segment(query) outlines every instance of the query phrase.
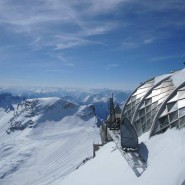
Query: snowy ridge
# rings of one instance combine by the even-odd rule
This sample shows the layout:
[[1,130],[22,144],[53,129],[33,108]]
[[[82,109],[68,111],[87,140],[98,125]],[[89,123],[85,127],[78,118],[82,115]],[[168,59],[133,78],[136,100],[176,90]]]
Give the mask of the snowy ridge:
[[89,117],[93,117],[96,113],[95,112],[95,106],[93,105],[83,105],[85,106],[80,106],[76,114],[78,116],[83,119],[86,119],[84,120],[91,118]]
[[[59,98],[40,98],[38,99],[31,99],[27,100],[23,103],[18,105],[15,111],[11,111],[5,114],[0,120],[0,178],[1,184],[6,185],[16,184],[21,185],[34,185],[53,184],[58,179],[62,180],[67,175],[78,168],[83,162],[85,160],[92,157],[92,146],[93,142],[98,143],[100,140],[99,135],[99,131],[96,125],[96,116],[91,113],[95,110],[90,111],[91,105],[82,107]],[[10,122],[12,123],[19,122],[21,126],[30,120],[32,120],[32,128],[25,128],[24,130],[18,129],[10,134],[6,134],[5,130],[7,130]],[[84,113],[85,112],[85,119],[83,119]]]
[[80,106],[71,102],[69,102],[61,98],[53,97],[55,98],[47,98],[29,99],[22,103],[23,104],[18,104],[17,107],[14,112],[14,117],[11,118],[10,122],[11,126],[10,130],[22,130],[26,128],[27,127],[37,127],[43,122],[51,120],[54,121],[58,121],[67,116],[76,114],[78,116],[82,119],[84,119],[88,120],[93,117],[95,116],[95,107],[92,105]]
[[115,103],[120,103],[118,104],[123,105],[128,97],[130,93],[130,91],[126,90],[121,90],[101,89],[93,89],[89,90],[70,88],[57,88],[52,87],[52,88],[47,87],[43,88],[34,87],[27,89],[29,88],[20,87],[14,88],[16,87],[3,87],[1,88],[0,89],[0,93],[11,93],[15,96],[19,95],[24,97],[33,99],[34,98],[56,97],[62,98],[68,101],[82,105],[92,104],[95,105],[96,111],[96,115],[101,119],[105,119],[108,115],[108,100],[112,95],[113,92],[114,96]]
[[53,120],[57,121],[62,119],[64,116],[69,115],[73,115],[77,109],[77,105],[59,98],[41,98],[37,99],[29,99],[22,103],[23,104],[18,104],[16,110],[15,108],[14,117],[10,119],[11,128],[14,129],[19,129],[21,130],[29,126],[34,127],[38,126],[40,122],[43,122],[47,120]]

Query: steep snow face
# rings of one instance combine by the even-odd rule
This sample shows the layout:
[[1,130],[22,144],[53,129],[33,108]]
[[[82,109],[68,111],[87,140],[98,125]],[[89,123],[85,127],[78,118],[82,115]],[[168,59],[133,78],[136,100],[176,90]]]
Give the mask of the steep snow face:
[[95,106],[93,105],[83,105],[85,106],[80,106],[76,114],[76,115],[85,120],[89,120],[88,119],[95,116]]
[[55,185],[70,185],[68,184],[77,185],[87,184],[90,185],[100,185],[104,184],[108,185],[117,184],[142,185],[184,185],[185,181],[185,129],[179,131],[179,130],[172,129],[167,131],[163,134],[155,136],[148,140],[148,133],[143,134],[139,139],[141,144],[142,141],[146,146],[145,157],[147,160],[148,166],[147,168],[140,177],[136,177],[134,173],[124,158],[120,153],[113,142],[107,144],[100,149],[97,153],[95,158],[91,160],[86,164],[78,170],[69,175],[67,178],[60,182],[60,181]]
[[44,123],[43,122],[52,120],[53,121],[58,121],[62,119],[63,117],[67,116],[72,115],[77,111],[78,107],[79,106],[75,104],[64,100],[63,99],[54,97],[55,98],[47,98],[29,99],[27,100],[23,103],[18,105],[16,110],[15,111],[14,116],[10,121],[12,131],[13,130],[21,129],[21,130],[27,127],[36,127],[40,126],[40,123]]
[[[26,100],[23,104],[19,105],[14,115],[12,110],[3,116],[0,120],[0,184],[7,185],[17,184],[20,185],[34,185],[53,184],[58,179],[62,180],[67,175],[76,169],[93,155],[92,146],[93,142],[98,143],[100,140],[98,128],[96,126],[96,117],[92,115],[92,112],[90,106],[84,107],[86,106],[81,107],[77,105],[59,98],[44,98],[40,99],[34,99]],[[32,128],[27,128],[22,131],[19,130],[6,134],[5,130],[7,129],[9,119],[12,123],[19,122],[22,124],[29,120],[32,120]],[[85,112],[86,119],[82,119]]]
[[[0,94],[0,130],[3,129],[1,130],[6,129],[3,131],[7,131],[5,130],[7,129],[9,125],[8,122],[11,116],[12,118],[13,116],[13,111],[19,103],[23,102],[25,98],[24,97],[14,96],[10,95],[12,94],[5,93],[4,94]],[[5,125],[2,123],[6,122],[7,124]]]

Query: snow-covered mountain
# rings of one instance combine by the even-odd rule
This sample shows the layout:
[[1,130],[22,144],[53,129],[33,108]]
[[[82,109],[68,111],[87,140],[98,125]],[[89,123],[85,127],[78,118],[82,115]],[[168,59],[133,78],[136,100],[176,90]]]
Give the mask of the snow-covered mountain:
[[[108,100],[112,92],[111,90],[97,90],[85,91],[85,92],[77,90],[65,90],[41,91],[36,92],[31,90],[26,92],[22,90],[16,91],[11,95],[9,90],[1,89],[0,100],[0,180],[0,184],[5,185],[10,185],[14,184],[23,185],[32,185],[55,184],[62,181],[65,177],[88,161],[93,156],[93,143],[100,143],[99,128],[96,126],[99,124],[99,120],[106,117],[108,113]],[[128,95],[128,92],[125,92],[125,98],[120,99],[119,95],[114,92],[115,100],[119,100],[122,104]],[[56,97],[49,97],[56,94]]]
[[18,96],[23,96],[27,98],[34,98],[53,97],[57,97],[61,98],[61,97],[67,101],[72,101],[70,102],[76,103],[80,105],[84,105],[91,104],[95,105],[96,116],[97,115],[99,119],[104,119],[108,116],[109,110],[108,105],[108,101],[112,94],[114,95],[114,99],[115,103],[120,103],[118,104],[123,105],[127,99],[131,91],[104,89],[93,89],[89,90],[69,88],[39,88],[35,87],[31,88],[16,87],[18,88],[12,87],[1,87],[0,89],[0,93],[7,93],[7,92],[11,93],[15,96],[20,95]]
[[22,130],[26,128],[27,127],[31,128],[33,127],[35,128],[40,126],[43,122],[50,121],[55,121],[55,122],[59,121],[65,117],[65,116],[69,116],[76,115],[83,119],[89,120],[90,118],[95,117],[95,109],[93,105],[88,105],[80,106],[71,102],[67,101],[62,98],[59,98],[56,97],[52,98],[45,98],[29,99],[25,101],[21,104],[18,104],[17,107],[14,112],[14,116],[11,118],[10,123],[10,128],[8,132],[16,130]]
[[61,98],[38,98],[36,99],[29,99],[17,105],[15,109],[5,113],[0,119],[0,184],[5,185],[10,185],[14,184],[23,185],[34,185],[53,184],[58,179],[62,179],[90,159],[93,155],[92,146],[93,142],[100,142],[99,131],[96,125],[97,120],[95,115],[94,106],[90,105],[85,105],[81,106],[65,100]]
[[132,91],[126,90],[122,90],[102,89],[88,89],[90,90],[85,89],[69,88],[49,87],[42,87],[44,88],[36,87],[29,87],[31,88],[23,87],[0,87],[0,94],[5,93],[10,93],[17,96],[17,95],[22,96],[29,98],[33,98],[52,97],[65,97],[71,99],[72,99],[77,103],[82,102],[86,97],[90,95],[90,96],[94,95],[95,97],[99,99],[105,97],[103,98],[111,97],[112,94],[114,94],[115,98],[115,100],[121,103],[125,101],[130,93]]
[[[145,145],[145,150],[144,157],[147,162],[147,168],[140,177],[136,177],[130,167],[112,141],[104,146],[96,153],[96,157],[92,159],[93,151],[93,143],[100,143],[99,129],[97,125],[98,118],[95,114],[101,110],[107,111],[107,107],[108,95],[101,96],[100,94],[90,94],[82,98],[80,104],[74,102],[74,98],[67,95],[62,98],[57,97],[24,99],[20,97],[15,97],[9,94],[2,94],[0,100],[0,184],[5,185],[10,185],[14,184],[21,185],[79,185],[83,184],[94,185],[100,185],[105,184],[110,185],[115,184],[144,185],[184,185],[185,181],[185,129],[178,130],[174,129],[168,130],[164,133],[153,137],[149,139],[149,133],[146,133],[139,137],[139,143]],[[120,100],[118,94],[116,100]]]

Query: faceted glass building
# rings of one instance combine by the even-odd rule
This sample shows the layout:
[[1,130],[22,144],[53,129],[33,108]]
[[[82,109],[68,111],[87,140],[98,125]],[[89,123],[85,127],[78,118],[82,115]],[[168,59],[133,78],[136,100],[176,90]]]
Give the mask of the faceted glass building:
[[180,128],[185,126],[185,69],[177,71],[167,74],[155,77],[141,84],[131,95],[126,102],[121,115],[121,119],[127,118],[132,124],[135,128],[138,135],[139,136],[146,132],[150,131],[150,136],[160,133],[164,132],[167,128],[176,127]]

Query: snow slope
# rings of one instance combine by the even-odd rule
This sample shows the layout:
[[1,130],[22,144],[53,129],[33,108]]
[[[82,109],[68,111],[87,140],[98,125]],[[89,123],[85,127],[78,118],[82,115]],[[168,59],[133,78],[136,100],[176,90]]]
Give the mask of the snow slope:
[[10,121],[11,127],[14,127],[14,129],[21,129],[21,130],[29,126],[30,127],[37,127],[44,122],[49,120],[58,121],[62,119],[63,117],[75,114],[79,106],[73,103],[66,101],[63,99],[55,97],[51,98],[47,98],[29,99],[24,102],[21,104],[19,104],[14,112],[14,116]]
[[[43,98],[39,99],[26,100],[23,104],[18,106],[15,112],[11,111],[3,115],[0,119],[0,185],[40,185],[53,184],[58,179],[62,180],[67,175],[73,171],[92,156],[92,144],[99,142],[99,131],[96,125],[96,117],[92,113],[89,106],[85,106],[81,107],[77,105],[59,98]],[[5,131],[9,128],[9,124],[14,121],[24,123],[26,119],[31,119],[34,123],[34,127],[30,128],[26,127],[23,131],[16,130],[7,135]],[[84,118],[84,113],[86,117]]]
[[185,129],[179,131],[179,130],[171,129],[173,130],[169,130],[163,134],[155,136],[148,140],[148,133],[140,137],[139,140],[145,144],[147,148],[145,151],[145,157],[148,163],[148,167],[140,177],[136,177],[135,175],[127,163],[118,150],[113,142],[108,143],[99,150],[95,158],[91,160],[85,165],[78,170],[69,175],[67,178],[60,182],[55,183],[61,185],[80,185],[84,184],[89,185],[103,185],[101,184],[111,185],[115,184],[116,185],[122,184],[131,185],[184,185],[185,181]]

